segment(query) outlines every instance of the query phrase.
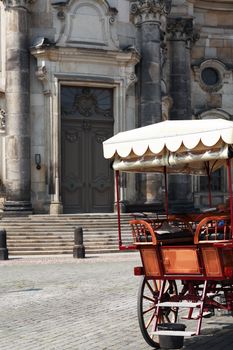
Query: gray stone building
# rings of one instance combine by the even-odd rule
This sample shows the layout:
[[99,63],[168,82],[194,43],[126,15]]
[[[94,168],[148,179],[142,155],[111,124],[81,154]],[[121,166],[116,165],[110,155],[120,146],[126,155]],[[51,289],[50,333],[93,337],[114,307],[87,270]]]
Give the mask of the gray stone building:
[[[102,142],[117,132],[168,119],[217,118],[233,119],[233,0],[63,0],[1,0],[0,6],[0,182],[2,205],[4,213],[58,213],[113,212],[115,199],[113,172],[109,163],[103,157]],[[126,208],[136,203],[161,206],[163,194],[163,182],[159,176],[129,175],[121,177],[121,199]],[[202,207],[208,204],[207,179],[170,176],[169,181],[171,202],[179,208],[186,199],[192,207]],[[224,169],[215,174],[212,182],[214,202],[222,202],[226,196],[226,182]]]

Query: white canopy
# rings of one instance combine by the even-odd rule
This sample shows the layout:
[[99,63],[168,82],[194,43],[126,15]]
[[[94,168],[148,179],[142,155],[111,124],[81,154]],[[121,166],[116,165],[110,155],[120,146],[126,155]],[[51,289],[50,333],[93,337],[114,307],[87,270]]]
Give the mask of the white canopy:
[[219,168],[223,164],[223,160],[229,158],[229,146],[233,145],[233,122],[222,119],[206,119],[204,120],[182,120],[166,121],[131,130],[119,133],[103,143],[104,153],[104,157],[108,159],[114,158],[114,162],[113,166],[115,170],[139,172],[164,172],[164,165],[169,173],[187,173],[206,174],[207,168],[213,171]]

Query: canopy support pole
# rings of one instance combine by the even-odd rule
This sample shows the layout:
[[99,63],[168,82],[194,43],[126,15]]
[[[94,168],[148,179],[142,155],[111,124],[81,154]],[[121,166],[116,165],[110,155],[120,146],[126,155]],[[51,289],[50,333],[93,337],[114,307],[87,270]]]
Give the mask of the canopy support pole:
[[168,218],[168,192],[167,177],[167,173],[166,166],[164,166],[164,173],[165,189],[165,205],[167,220]]
[[208,179],[208,196],[209,206],[211,209],[212,205],[212,200],[211,185],[211,173],[209,163],[208,161],[207,173]]
[[231,168],[231,164],[230,159],[227,159],[228,178],[228,185],[229,193],[230,199],[229,197],[230,207],[230,212],[231,222],[231,226],[232,240],[233,238],[233,207],[232,190],[232,185]]
[[116,186],[116,203],[117,209],[118,227],[118,238],[119,250],[120,250],[122,245],[121,230],[121,219],[120,206],[120,202],[119,185],[119,171],[117,170],[115,174]]

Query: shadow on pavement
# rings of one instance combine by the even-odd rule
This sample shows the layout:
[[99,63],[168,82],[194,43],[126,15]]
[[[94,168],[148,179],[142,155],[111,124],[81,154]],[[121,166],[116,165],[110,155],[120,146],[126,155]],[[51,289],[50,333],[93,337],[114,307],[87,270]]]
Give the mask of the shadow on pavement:
[[228,324],[224,326],[224,322],[213,322],[215,326],[220,325],[222,326],[221,329],[211,328],[207,328],[202,330],[202,334],[200,336],[192,337],[194,338],[185,339],[184,344],[184,349],[195,350],[205,350],[209,349],[214,350],[232,350],[233,346],[233,325]]

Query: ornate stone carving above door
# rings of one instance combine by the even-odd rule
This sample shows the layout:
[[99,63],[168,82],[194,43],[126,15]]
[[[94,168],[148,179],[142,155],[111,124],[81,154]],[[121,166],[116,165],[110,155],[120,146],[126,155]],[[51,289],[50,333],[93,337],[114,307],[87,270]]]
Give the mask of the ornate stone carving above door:
[[56,43],[59,46],[72,46],[83,47],[104,48],[113,50],[119,48],[116,25],[115,21],[117,14],[117,10],[109,6],[108,2],[105,0],[100,1],[86,0],[69,0],[71,1],[53,2],[52,4],[55,10],[54,17],[55,27],[57,28]]

